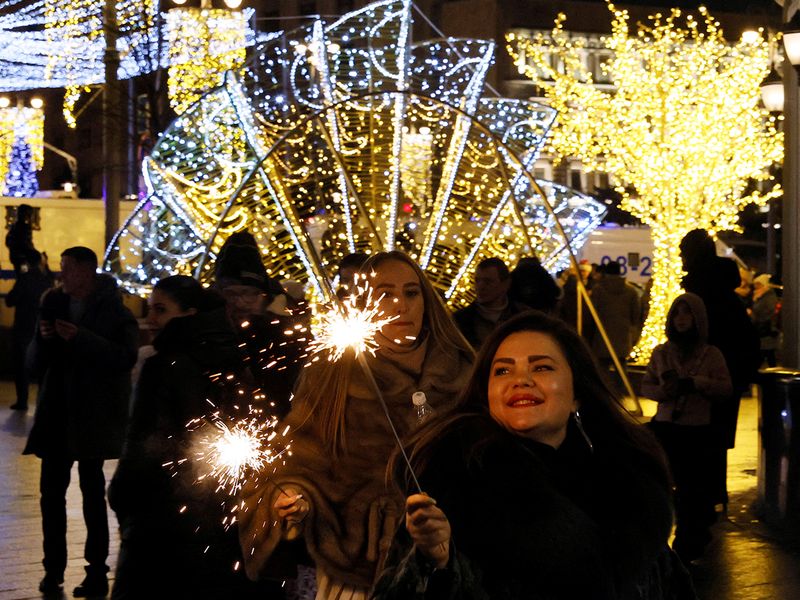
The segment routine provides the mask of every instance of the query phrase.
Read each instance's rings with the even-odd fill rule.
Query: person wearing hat
[[[240,345],[246,353],[246,360],[259,388],[255,394],[265,394],[268,405],[267,412],[282,419],[289,411],[293,387],[302,366],[301,356],[308,341],[308,333],[303,323],[301,306],[290,299],[279,282],[268,275],[261,259],[261,254],[256,239],[248,232],[238,232],[229,237],[221,249],[215,265],[216,286],[225,299],[227,313],[239,337]]]
[[[750,316],[759,334],[762,359],[770,367],[776,366],[776,351],[778,347],[780,333],[777,326],[778,304],[778,299],[774,286],[771,282],[771,274],[762,273],[753,279],[753,302]]]

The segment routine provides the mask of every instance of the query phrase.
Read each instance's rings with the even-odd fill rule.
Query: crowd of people
[[[525,258],[511,270],[500,258],[485,259],[475,267],[473,302],[453,313],[413,259],[399,251],[348,255],[333,274],[339,300],[370,288],[384,316],[394,317],[377,333],[375,354],[347,352],[336,361],[309,356],[311,314],[301,292],[267,274],[256,239],[245,231],[229,237],[218,255],[210,288],[183,274],[159,280],[147,302],[148,338],[124,302],[113,277],[97,272],[97,257],[89,248],[71,247],[61,254],[60,285],[54,288],[40,255],[24,235],[14,296],[20,321],[20,372],[40,382],[34,421],[24,452],[41,458],[41,503],[45,575],[39,587],[44,594],[60,594],[66,567],[66,493],[73,464],[77,462],[87,531],[85,580],[72,592],[79,598],[109,593],[105,460],[118,459],[107,497],[119,523],[121,540],[111,598],[412,599],[694,599],[689,565],[704,553],[719,504],[726,505],[726,451],[733,446],[738,403],[761,363],[775,357],[763,340],[774,337],[776,303],[769,277],[755,277],[751,304],[741,301],[743,280],[732,260],[717,257],[706,231],[688,233],[681,246],[685,292],[670,307],[665,343],[654,349],[640,392],[659,403],[655,417],[645,425],[625,411],[610,377],[614,353],[622,364],[638,338],[643,319],[643,292],[626,281],[615,262],[600,267],[582,264],[555,280],[535,258]],[[291,450],[266,476],[248,478],[230,501],[221,501],[219,485],[189,459],[210,415],[236,419],[255,409],[290,432]],[[606,329],[605,337],[580,311],[587,294]],[[26,408],[28,380],[21,378],[15,408]],[[420,396],[428,410],[424,419],[417,409]]]

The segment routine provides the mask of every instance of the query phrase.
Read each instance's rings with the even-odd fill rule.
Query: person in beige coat
[[[386,478],[386,468],[396,443],[370,378],[351,352],[336,363],[321,359],[304,369],[285,423],[290,426],[291,456],[268,478],[243,489],[243,508],[238,515],[246,572],[252,579],[273,576],[289,541],[301,538],[316,568],[317,600],[341,598],[365,600],[404,514],[404,497]],[[367,354],[367,362],[401,438],[417,427],[412,394],[422,390],[436,412],[445,412],[453,406],[458,392],[468,379],[474,351],[459,332],[430,282],[412,260],[398,251],[373,255],[361,268],[386,314],[398,316],[377,335],[379,346],[374,356]]]

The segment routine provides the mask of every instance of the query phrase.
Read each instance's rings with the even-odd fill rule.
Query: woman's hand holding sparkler
[[[406,499],[406,527],[418,550],[434,567],[440,569],[445,567],[449,561],[450,549],[451,529],[448,519],[442,510],[437,507],[434,499],[424,494],[413,494]]]
[[[277,512],[278,517],[283,520],[286,525],[286,532],[284,537],[289,540],[296,538],[300,532],[300,525],[307,515],[310,509],[308,501],[304,499],[300,491],[292,487],[283,488],[280,494],[272,506]]]

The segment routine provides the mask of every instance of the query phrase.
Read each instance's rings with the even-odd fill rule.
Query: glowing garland
[[[49,87],[71,88],[72,108],[76,94],[86,86],[100,84],[105,80],[103,20],[104,0],[39,0],[18,8],[14,1],[0,3],[0,10],[8,10],[8,14],[0,15],[0,69],[3,73],[0,91],[11,91]],[[168,15],[159,13],[157,0],[119,0],[116,4],[118,38],[116,46],[120,56],[119,79],[125,79],[152,72],[157,68],[170,66]],[[205,30],[215,39],[195,46],[207,57],[219,57],[238,52],[255,43],[255,32],[248,26],[254,9],[248,8],[241,11],[213,11],[205,20]],[[188,45],[177,51],[185,59]],[[224,68],[226,62],[221,60],[218,66]],[[172,9],[178,12],[194,9]],[[217,70],[217,82],[222,81]]]
[[[34,169],[39,170],[43,166],[44,117],[43,110],[25,107],[0,108],[0,181],[5,181],[7,175],[12,147],[17,139],[22,139],[31,149]]]
[[[472,300],[471,273],[479,259],[498,255],[510,264],[533,251],[552,269],[564,265],[566,241],[553,228],[554,213],[563,222],[572,248],[600,221],[605,208],[588,198],[559,187],[538,185],[529,174],[555,113],[550,109],[530,102],[481,97],[494,46],[490,41],[454,39],[411,44],[411,5],[399,0],[388,0],[367,6],[328,25],[320,21],[260,44],[240,75],[229,71],[223,87],[208,93],[184,112],[160,138],[144,166],[149,197],[135,212],[107,250],[105,265],[128,291],[145,295],[156,280],[188,265],[203,282],[212,280],[214,256],[231,232],[247,229],[258,239],[267,271],[274,277],[308,283],[318,300],[326,299],[337,261],[353,250],[371,252],[396,246],[421,262],[423,247],[428,255],[427,274],[455,307]],[[413,167],[409,144],[424,144],[430,164]],[[430,234],[430,221],[438,220],[436,235]]]
[[[769,167],[782,159],[782,134],[777,130],[775,120],[760,105],[759,87],[770,67],[769,41],[761,36],[734,44],[727,44],[718,23],[701,7],[702,25],[688,15],[685,30],[676,25],[681,12],[674,8],[668,17],[657,14],[633,36],[629,34],[628,13],[608,4],[613,14],[612,35],[604,39],[604,46],[612,52],[612,59],[603,66],[613,85],[613,93],[594,87],[592,76],[580,60],[581,42],[570,38],[563,28],[564,16],[559,16],[551,36],[539,34],[529,38],[509,33],[507,46],[518,68],[546,90],[547,99],[559,112],[558,123],[549,139],[549,150],[558,157],[578,157],[588,171],[603,171],[614,177],[623,200],[620,206],[651,227],[654,249],[650,308],[641,338],[632,355],[639,363],[647,360],[654,346],[664,340],[664,326],[669,305],[680,291],[681,263],[677,248],[684,234],[697,227],[713,232],[737,228],[738,213],[749,203],[762,204],[782,193],[778,184],[765,193],[748,191],[748,181],[770,181]],[[552,67],[559,61],[564,68]]]
[[[206,92],[220,85],[225,72],[242,66],[245,58],[245,42],[247,27],[246,15],[242,12],[217,9],[175,8],[166,13],[170,62],[168,84],[170,103],[178,114],[183,112]]]

